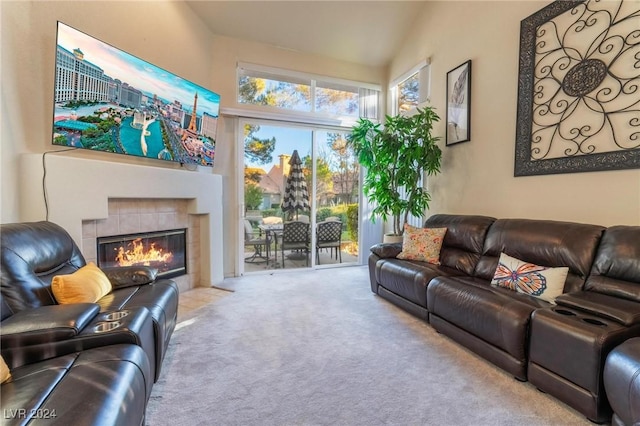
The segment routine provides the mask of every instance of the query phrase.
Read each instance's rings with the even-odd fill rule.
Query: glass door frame
[[[237,228],[236,239],[237,243],[236,264],[236,276],[270,273],[277,273],[303,270],[308,269],[319,269],[354,266],[363,264],[363,255],[361,249],[362,233],[358,231],[358,252],[357,261],[337,264],[316,264],[316,238],[317,184],[316,180],[317,170],[317,157],[318,131],[333,131],[343,133],[350,133],[351,128],[340,127],[316,124],[307,124],[282,120],[273,120],[257,118],[238,117],[236,132],[236,160],[237,168],[236,191],[238,201]],[[244,147],[244,128],[246,124],[294,128],[311,131],[312,136],[311,140],[312,170],[312,186],[309,193],[311,202],[310,219],[311,238],[310,245],[310,259],[308,268],[282,269],[271,269],[264,271],[246,272],[244,261],[244,224],[245,214],[244,189],[244,168],[245,164]],[[362,228],[362,207],[364,199],[360,188],[358,196],[358,212],[359,216],[358,227]],[[362,182],[362,170],[360,166],[359,182]]]

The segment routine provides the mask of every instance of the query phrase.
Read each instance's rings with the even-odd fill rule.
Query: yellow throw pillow
[[[111,292],[112,288],[110,281],[104,273],[92,262],[71,274],[54,276],[52,282],[52,290],[58,304],[86,303],[94,303],[104,296]]]
[[[0,383],[4,383],[10,379],[11,377],[10,371],[6,363],[0,354]]]
[[[396,257],[399,259],[422,261],[438,265],[440,264],[439,258],[442,244],[447,228],[420,228],[405,224],[403,236],[402,252]]]

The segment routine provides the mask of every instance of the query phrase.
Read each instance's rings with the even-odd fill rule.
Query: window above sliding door
[[[356,121],[358,117],[378,118],[378,110],[380,87],[376,85],[309,74],[251,64],[239,63],[237,70],[237,102],[239,107],[247,107],[264,112],[300,115],[319,118],[332,119],[347,125]]]

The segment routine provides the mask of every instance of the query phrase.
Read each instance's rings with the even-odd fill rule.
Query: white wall
[[[394,78],[427,57],[431,57],[432,101],[442,119],[436,131],[442,137],[443,161],[442,174],[431,178],[429,183],[433,196],[430,213],[463,213],[495,216],[567,220],[605,225],[624,224],[640,225],[640,170],[611,171],[523,177],[513,178],[515,150],[516,118],[519,54],[519,35],[520,21],[547,5],[550,1],[509,1],[487,2],[483,1],[451,2],[430,2],[417,21],[411,34],[390,65],[389,80]],[[472,59],[471,141],[447,147],[444,143],[445,122],[446,73],[469,59]]]

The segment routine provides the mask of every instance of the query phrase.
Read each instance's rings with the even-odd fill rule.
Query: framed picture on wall
[[[553,2],[521,21],[515,166],[513,176],[522,176],[632,169],[640,168],[640,87],[638,83],[638,50],[640,3],[626,0],[565,0]]]
[[[446,118],[446,145],[450,145],[470,140],[470,108],[471,86],[471,59],[462,64],[447,73],[446,90],[447,103]]]

